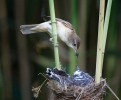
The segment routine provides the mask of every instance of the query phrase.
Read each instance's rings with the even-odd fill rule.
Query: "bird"
[[[63,87],[68,86],[73,84],[73,80],[71,79],[70,75],[66,73],[66,72],[62,70],[58,70],[57,68],[52,68],[54,69],[47,68],[46,71],[46,75],[50,78],[48,79],[53,80],[57,82],[59,87],[59,84],[63,85],[60,87],[65,86]]]
[[[89,74],[84,72],[81,70],[80,69],[76,64],[76,71],[75,69],[74,74],[72,78],[73,82],[73,84],[79,86],[84,87],[88,85],[88,84],[93,82],[94,80]]]
[[[57,36],[60,37],[61,40],[67,44],[67,46],[71,47],[75,52],[75,53],[78,58],[78,53],[79,55],[78,51],[80,44],[81,41],[79,36],[77,35],[75,30],[72,25],[73,24],[71,24],[68,22],[59,18],[55,18],[57,30]],[[23,34],[28,34],[40,32],[44,32],[48,33],[51,37],[53,37],[52,32],[52,25],[51,21],[50,16],[43,16],[43,19],[45,22],[39,24],[23,25],[20,26],[20,30],[22,33]]]

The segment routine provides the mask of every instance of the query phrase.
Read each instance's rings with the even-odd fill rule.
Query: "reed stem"
[[[100,81],[100,79],[102,75],[102,40],[103,42],[102,38],[103,30],[104,18],[104,14],[105,4],[105,0],[100,0],[100,5],[99,18],[98,32],[98,38],[97,51],[96,65],[96,74],[95,79],[96,83],[99,83]]]
[[[107,36],[109,22],[111,9],[112,4],[112,0],[108,0],[106,11],[105,19],[104,26],[104,31],[103,28],[104,15],[104,11],[105,5],[104,7],[105,3],[105,0],[100,0],[100,8],[99,21],[98,36],[98,44],[97,53],[96,68],[96,75],[95,79],[96,83],[99,83],[100,81],[101,75],[102,77],[103,62],[104,58],[105,48]]]
[[[104,55],[105,51],[106,41],[108,29],[109,22],[111,9],[112,4],[112,0],[108,0],[107,5],[106,12],[104,25],[104,29],[102,39],[103,37],[102,46],[102,67],[103,65]]]
[[[53,0],[49,0],[50,12],[51,19],[52,27],[53,36],[54,46],[54,52],[55,60],[55,64],[58,70],[59,69],[60,70],[61,69],[59,59],[58,45],[57,36],[57,32],[56,27],[55,14],[54,5],[54,1]]]

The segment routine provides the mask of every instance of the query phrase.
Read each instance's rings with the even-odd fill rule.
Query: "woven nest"
[[[58,82],[54,80],[51,80],[48,82],[47,83],[48,88],[52,90],[52,93],[49,100],[103,100],[103,96],[105,93],[106,86],[106,82],[105,79],[102,79],[100,83],[98,84],[97,84],[94,82],[91,83],[84,87],[82,87],[74,85],[67,86],[63,86]]]
[[[37,98],[41,89],[42,85],[46,83],[48,88],[51,90],[52,90],[52,92],[49,99],[47,100],[103,100],[103,95],[104,95],[106,91],[105,90],[107,86],[106,80],[105,79],[101,79],[100,83],[96,84],[93,77],[92,77],[87,73],[86,73],[79,69],[79,67],[77,66],[72,77],[64,71],[63,70],[59,70],[56,68],[52,68],[54,69],[47,68],[46,73],[46,75],[41,74],[47,79],[39,86],[40,87],[34,88],[32,90],[34,94],[34,97]],[[49,80],[48,81],[48,82],[45,81]]]

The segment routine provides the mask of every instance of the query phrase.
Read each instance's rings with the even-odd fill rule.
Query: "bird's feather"
[[[63,42],[64,42],[70,47],[74,49],[77,54],[77,49],[79,48],[80,44],[80,39],[77,35],[75,30],[72,25],[68,22],[64,20],[58,18],[54,18],[56,19],[56,23],[55,21],[57,28],[57,34],[61,39]],[[53,38],[52,34],[53,36],[52,32],[52,28],[51,21],[49,16],[44,16],[43,18],[45,22],[39,24],[27,25],[21,25],[20,28],[22,33],[25,34],[29,34],[39,32],[45,32],[49,33]]]
[[[61,22],[63,25],[72,30],[74,30],[73,26],[68,22],[64,20],[58,18],[54,18],[57,19],[55,20]],[[50,16],[43,16],[43,20],[46,21],[50,21]]]

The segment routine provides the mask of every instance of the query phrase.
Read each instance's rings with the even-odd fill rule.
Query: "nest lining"
[[[52,95],[50,96],[50,100],[103,100],[103,96],[105,93],[106,86],[106,82],[105,79],[102,79],[100,83],[98,84],[94,83],[96,82],[91,83],[84,87],[76,86],[77,85],[64,86],[62,85],[58,82],[54,80],[49,80],[51,81],[47,82],[47,87],[52,90]]]

